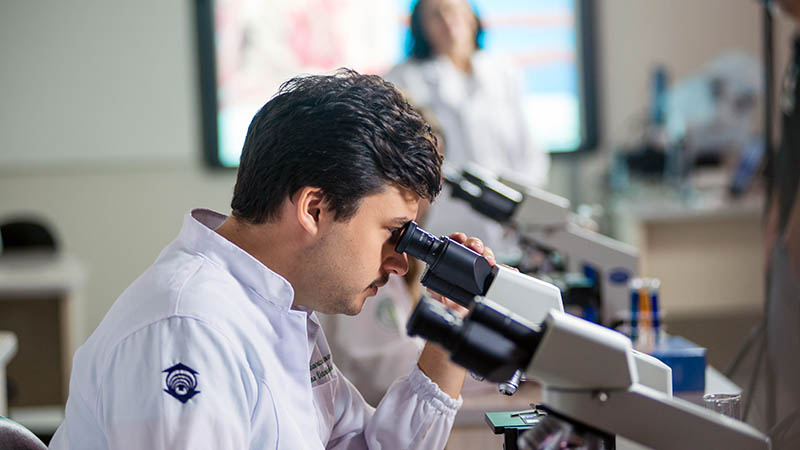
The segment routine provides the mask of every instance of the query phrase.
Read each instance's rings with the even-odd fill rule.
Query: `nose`
[[[402,276],[406,274],[408,270],[408,256],[404,253],[397,253],[392,245],[383,261],[383,267],[386,272],[390,273],[394,273],[400,276]]]

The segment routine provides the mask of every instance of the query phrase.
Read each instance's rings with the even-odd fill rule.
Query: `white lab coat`
[[[354,316],[319,314],[319,320],[323,327],[338,369],[340,369],[370,404],[378,404],[397,377],[406,373],[414,367],[425,343],[422,338],[407,336],[406,326],[414,306],[410,292],[402,276],[390,275],[388,283],[380,288],[376,296],[367,301],[359,314]],[[497,392],[496,384],[488,382],[480,382],[468,376],[461,391],[467,399],[471,394],[484,395],[488,392]]]
[[[427,449],[444,447],[461,400],[453,400],[415,366],[407,377],[398,378],[376,410],[368,405],[333,364],[326,340],[313,312],[292,309],[293,289],[286,280],[213,231],[226,217],[208,210],[195,210],[186,216],[180,236],[161,253],[155,263],[121,295],[91,337],[75,354],[65,419],[51,442],[51,449],[345,449]]]
[[[413,104],[431,111],[440,125],[444,136],[444,149],[445,161],[458,170],[470,161],[497,174],[515,173],[532,185],[540,187],[546,185],[549,168],[549,158],[545,151],[536,145],[525,121],[522,103],[523,94],[522,83],[518,73],[508,61],[477,51],[472,58],[473,74],[466,74],[457,69],[447,57],[441,56],[422,61],[409,60],[393,68],[385,77],[405,93]],[[479,237],[498,254],[509,251],[514,244],[499,225],[472,211],[465,202],[450,198],[447,188],[433,205],[426,219],[426,228],[436,234],[448,234],[458,230]]]

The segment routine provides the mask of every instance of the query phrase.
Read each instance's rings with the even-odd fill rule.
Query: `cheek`
[[[374,277],[381,274],[384,262],[389,254],[394,252],[394,244],[387,240],[386,236],[382,235],[379,240],[376,240],[371,246],[370,255],[368,256],[370,276]]]
[[[375,278],[380,269],[384,249],[383,245],[385,241],[376,243],[370,239],[362,239],[353,246],[348,249],[349,253],[342,254],[342,257],[346,270],[352,272],[351,279],[358,278],[357,282],[361,283],[366,279],[368,283],[372,282]]]

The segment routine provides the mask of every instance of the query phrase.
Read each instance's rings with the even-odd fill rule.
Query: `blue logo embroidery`
[[[626,269],[622,268],[615,268],[609,275],[609,280],[616,284],[625,284],[630,278],[630,273]]]
[[[187,366],[181,363],[179,363],[161,372],[166,374],[165,378],[166,388],[164,391],[180,401],[184,403],[200,392],[197,388],[197,380],[196,375],[199,373]]]

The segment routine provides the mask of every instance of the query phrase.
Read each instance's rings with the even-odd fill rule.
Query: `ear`
[[[319,234],[321,226],[325,224],[331,213],[329,210],[324,194],[320,188],[307,186],[302,188],[297,192],[294,204],[296,217],[299,225],[308,233],[312,235]]]

